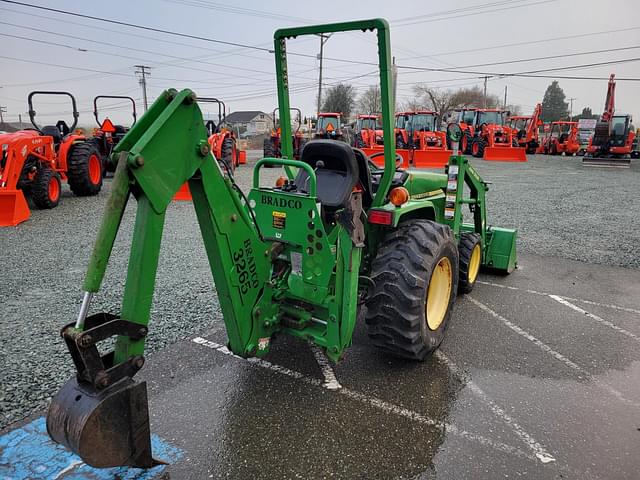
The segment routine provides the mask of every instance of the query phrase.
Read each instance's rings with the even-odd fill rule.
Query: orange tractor
[[[246,164],[246,151],[240,150],[237,146],[237,142],[235,133],[226,123],[226,106],[223,101],[210,97],[197,97],[197,103],[210,103],[217,104],[218,108],[218,121],[217,125],[213,120],[208,120],[205,124],[208,134],[208,141],[211,151],[226,174],[231,176],[235,172],[235,168],[241,164]],[[184,201],[191,201],[192,197],[187,183],[185,183],[174,196],[173,200]]]
[[[504,125],[508,112],[498,109],[480,109],[472,108],[456,110],[458,117],[457,121],[463,133],[460,144],[460,148],[463,152],[485,160],[496,161],[519,162],[527,162],[525,148],[519,146],[516,136],[511,128]]]
[[[540,118],[542,111],[541,104],[538,103],[535,108],[532,116],[510,116],[508,120],[507,125],[514,133],[519,147],[524,147],[527,154],[534,154],[540,148],[539,127],[542,123]]]
[[[98,99],[126,100],[131,103],[133,121],[131,125],[132,127],[137,119],[137,114],[135,100],[127,96],[103,95],[97,95],[93,101],[94,109],[93,113],[99,128],[94,130],[93,139],[99,150],[101,155],[103,166],[103,173],[115,171],[116,164],[111,157],[112,150],[126,134],[130,127],[114,124],[108,116],[101,120],[98,111]]]
[[[342,127],[342,113],[336,112],[326,112],[322,113],[318,113],[317,116],[316,129],[314,135],[314,139],[323,139],[344,140],[344,133]]]
[[[383,136],[380,121],[380,116],[371,114],[358,114],[357,116],[355,128],[355,133],[352,146],[361,149],[371,149],[383,144]]]
[[[276,116],[279,109],[277,107],[273,112],[272,116],[274,124],[270,137],[265,139],[263,145],[263,156],[266,158],[282,158],[281,145],[281,128],[279,127],[279,123],[276,119]],[[306,143],[306,139],[300,129],[302,125],[302,114],[300,109],[296,108],[290,108],[290,110],[296,113],[295,118],[296,128],[292,136],[293,150],[293,155],[294,159],[299,160],[302,149]]]
[[[586,153],[583,159],[583,164],[591,166],[621,166],[626,167],[630,166],[630,160],[636,133],[632,123],[631,115],[615,113],[615,75],[611,73],[609,81],[604,110],[599,121],[596,125],[594,134],[589,142]]]
[[[101,191],[103,174],[100,153],[95,143],[84,136],[73,133],[79,116],[75,99],[69,92],[34,91],[28,95],[29,116],[34,129],[21,130],[14,133],[0,134],[1,155],[0,160],[0,226],[14,226],[30,218],[30,212],[24,193],[29,195],[36,208],[49,209],[58,205],[61,193],[61,180],[66,180],[72,192],[78,196],[88,196],[97,194]],[[73,123],[70,127],[64,120],[60,120],[54,125],[40,126],[35,122],[36,112],[33,106],[33,98],[38,95],[56,95],[67,96],[72,100]]]
[[[551,122],[549,135],[544,139],[538,153],[543,153],[549,155],[560,155],[563,153],[567,156],[575,156],[580,149],[578,134],[577,122],[561,121]]]
[[[437,168],[444,167],[453,153],[448,147],[445,132],[439,130],[439,113],[432,111],[425,110],[421,111],[400,112],[395,114],[395,133],[396,151],[411,164],[417,168]]]

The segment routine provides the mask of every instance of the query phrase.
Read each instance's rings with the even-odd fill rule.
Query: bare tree
[[[325,112],[341,112],[346,120],[349,118],[355,102],[355,91],[352,85],[340,83],[328,89],[321,109]]]
[[[359,113],[366,114],[375,114],[380,113],[382,109],[381,100],[381,94],[379,86],[375,85],[370,87],[365,91],[361,94],[358,100],[357,105]]]
[[[422,103],[427,105],[434,110],[444,114],[458,108],[472,107],[481,108],[484,104],[484,94],[483,90],[477,87],[469,88],[463,88],[455,90],[432,88],[426,85],[418,85],[414,86],[414,92],[416,95],[415,103]],[[487,94],[487,106],[491,108],[499,107],[500,103],[500,99],[497,95]]]

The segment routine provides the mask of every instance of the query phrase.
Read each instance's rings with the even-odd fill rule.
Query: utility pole
[[[317,110],[318,114],[321,110],[322,92],[322,82],[323,60],[323,48],[325,43],[331,36],[331,34],[328,35],[324,34],[320,34],[320,53],[316,56],[319,61],[319,80],[318,91]]]
[[[19,121],[19,125],[21,130],[23,129],[22,114],[20,114],[18,115]]]
[[[573,97],[571,98],[569,98],[570,104],[570,116],[569,121],[572,121],[572,115],[573,105],[573,101],[577,99],[578,98]]]
[[[486,110],[487,106],[487,84],[488,76],[485,76],[484,79],[484,90],[483,97],[484,107]]]
[[[148,108],[148,104],[146,84],[146,75],[150,75],[149,71],[151,67],[142,65],[134,65],[138,70],[135,71],[136,74],[140,74],[141,76],[138,83],[142,86],[143,94],[143,101],[145,112],[146,112]]]
[[[504,97],[503,110],[506,110],[507,102],[507,85],[505,85],[504,93]]]
[[[0,123],[4,123],[3,114],[6,113],[7,113],[7,107],[3,106],[0,105]]]

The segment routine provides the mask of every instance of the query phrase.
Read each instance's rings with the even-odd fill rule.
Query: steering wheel
[[[370,165],[375,167],[376,169],[380,170],[381,168],[373,162],[371,160],[374,158],[385,155],[384,154],[384,152],[377,152],[368,157]],[[403,164],[404,160],[404,159],[400,154],[396,152],[395,156],[396,162],[396,168],[398,168]]]

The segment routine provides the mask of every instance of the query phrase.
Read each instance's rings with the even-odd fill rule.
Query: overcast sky
[[[438,72],[399,68],[398,101],[412,98],[412,85],[422,83],[442,88],[482,85],[481,73],[511,73],[640,58],[639,0],[517,0],[465,0],[457,2],[438,2],[422,0],[317,2],[236,0],[232,3],[201,0],[148,0],[96,2],[25,0],[30,3],[68,11],[241,44],[270,48],[275,28],[306,24],[383,17],[390,21],[392,53],[401,67],[460,69],[476,73]],[[4,119],[15,122],[20,112],[26,122],[26,98],[30,90],[68,90],[76,96],[81,114],[80,125],[92,125],[92,98],[99,94],[133,96],[142,110],[142,94],[133,66],[140,63],[151,67],[148,89],[151,100],[167,87],[192,88],[199,96],[214,96],[225,100],[230,110],[272,110],[277,105],[273,55],[268,52],[173,36],[0,2],[0,104],[8,108]],[[345,80],[361,92],[377,81],[375,67],[354,62],[377,62],[373,33],[334,34],[325,44],[324,88]],[[288,43],[288,51],[312,56],[289,56],[293,106],[299,106],[307,116],[316,112],[319,38],[305,37]],[[519,104],[527,115],[541,101],[550,78],[490,78],[487,90],[501,97],[508,86],[508,103]],[[607,80],[558,79],[567,97],[574,97],[573,114],[588,106],[598,113],[603,109]],[[607,78],[612,71],[619,78],[640,78],[640,61],[543,73],[539,75]],[[640,81],[618,81],[616,93],[617,112],[633,113],[637,124],[640,120]],[[36,108],[42,123],[52,123],[70,110],[60,99],[43,98]],[[129,122],[129,116],[118,101],[105,101],[105,113],[118,122]],[[497,65],[476,66],[492,63],[623,48],[637,47],[599,53]]]

